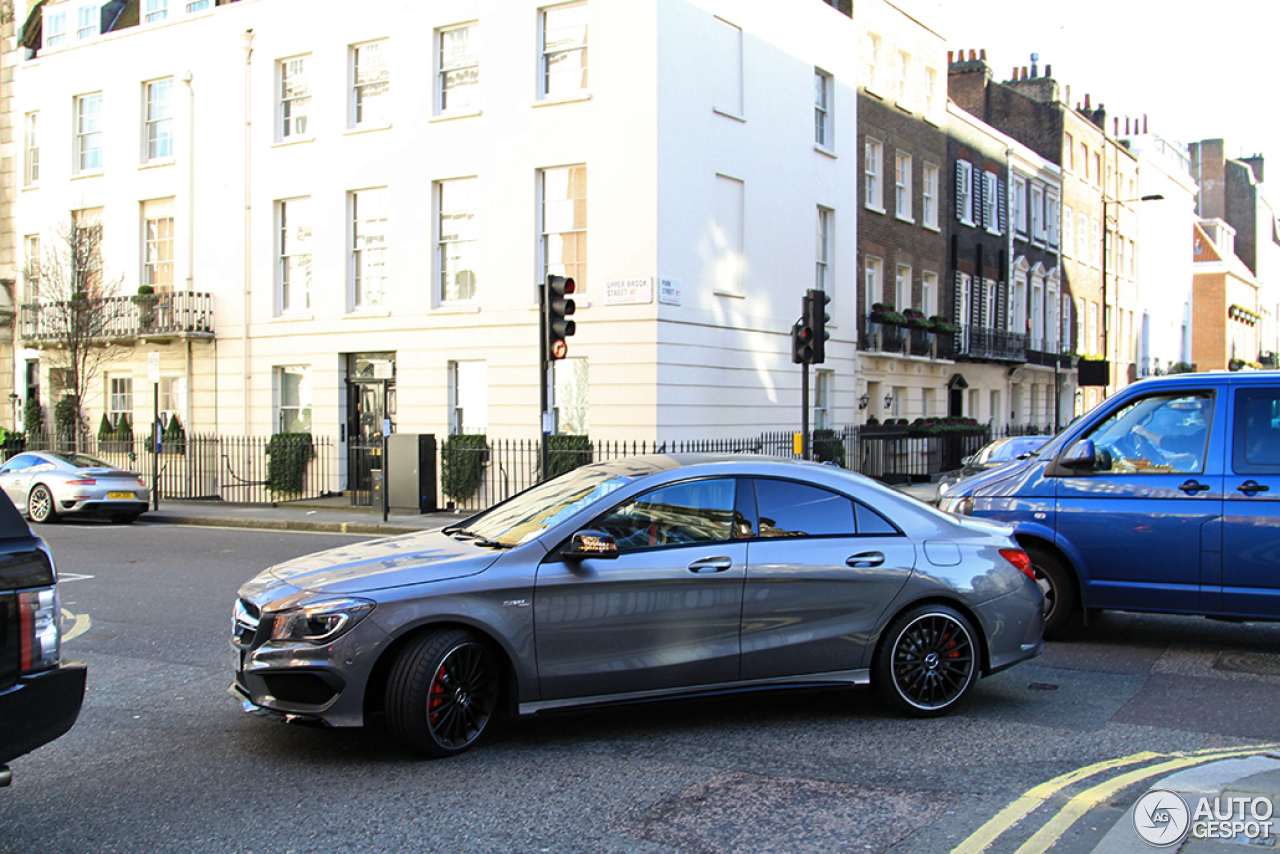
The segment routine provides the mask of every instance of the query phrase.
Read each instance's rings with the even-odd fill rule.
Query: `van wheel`
[[[1061,639],[1066,635],[1079,604],[1079,596],[1073,574],[1058,557],[1044,547],[1031,545],[1024,548],[1031,561],[1036,580],[1045,595],[1045,639]]]

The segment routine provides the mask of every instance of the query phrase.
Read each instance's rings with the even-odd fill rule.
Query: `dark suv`
[[[8,785],[12,777],[7,763],[66,733],[76,721],[82,704],[86,674],[85,664],[61,660],[60,610],[53,559],[44,541],[34,535],[7,497],[0,493],[0,786]]]

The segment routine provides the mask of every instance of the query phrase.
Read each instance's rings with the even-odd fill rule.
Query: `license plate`
[[[108,500],[133,500],[135,497],[135,492],[117,491],[108,492]]]

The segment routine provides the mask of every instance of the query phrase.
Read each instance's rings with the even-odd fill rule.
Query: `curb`
[[[314,521],[197,517],[150,514],[141,518],[140,522],[213,527],[224,527],[291,531],[381,535],[390,536],[423,532],[428,529],[387,524],[351,522],[328,522]]]

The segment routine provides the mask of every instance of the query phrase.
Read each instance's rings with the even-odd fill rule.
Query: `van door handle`
[[[854,568],[865,567],[876,567],[882,565],[885,561],[885,556],[882,552],[874,551],[854,555],[846,559],[846,565]]]
[[[1265,492],[1269,491],[1269,486],[1261,484],[1251,479],[1237,487],[1238,491],[1242,492],[1247,496],[1251,496],[1256,493]]]
[[[1202,484],[1193,479],[1190,479],[1177,488],[1189,495],[1209,490],[1212,487],[1208,484]]]
[[[691,563],[688,567],[689,572],[700,573],[722,572],[732,568],[732,559],[726,556],[718,556],[701,559]]]

